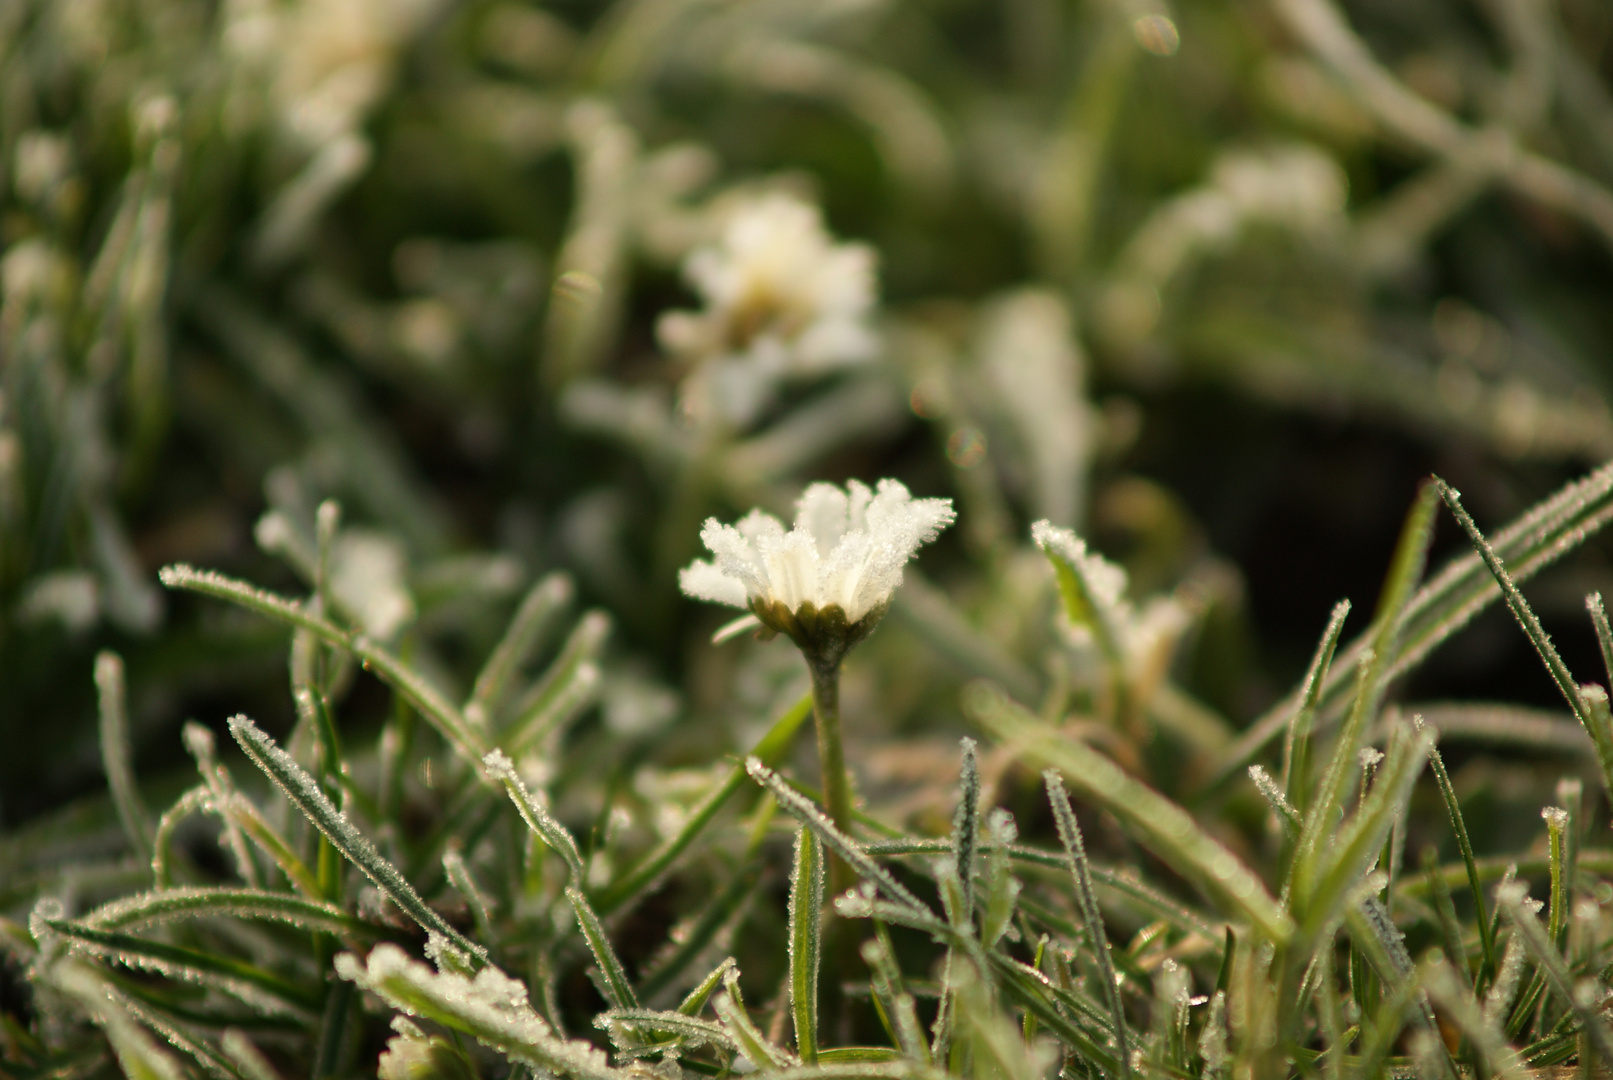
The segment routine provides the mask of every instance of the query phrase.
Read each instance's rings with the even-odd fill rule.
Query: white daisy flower
[[[747,424],[770,402],[776,382],[789,376],[808,376],[873,359],[879,344],[868,322],[876,303],[875,254],[866,244],[837,244],[824,227],[819,208],[788,195],[774,192],[735,209],[717,244],[695,250],[684,263],[684,275],[705,303],[702,312],[669,311],[658,321],[657,336],[668,351],[697,364],[684,386],[685,405],[695,413],[714,414],[735,425]]]
[[[708,518],[701,535],[715,561],[697,560],[680,573],[680,586],[688,596],[749,609],[768,630],[787,634],[809,655],[831,664],[872,629],[888,607],[893,591],[901,584],[905,562],[956,518],[949,498],[914,499],[900,482],[885,478],[874,491],[853,479],[844,491],[829,483],[812,484],[801,496],[794,527],[788,531],[774,516],[755,509],[733,527]]]

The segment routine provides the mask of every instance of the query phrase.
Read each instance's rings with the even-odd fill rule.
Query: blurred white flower
[[[785,633],[807,652],[831,662],[868,633],[886,610],[909,558],[956,518],[949,498],[914,499],[900,482],[885,478],[874,492],[855,479],[843,491],[828,483],[813,484],[801,495],[794,527],[787,532],[779,519],[755,509],[733,527],[708,518],[701,536],[716,561],[697,560],[680,573],[681,590],[692,597],[749,609],[768,630]]]
[[[656,330],[663,347],[695,365],[684,386],[684,404],[692,413],[741,425],[750,422],[770,402],[777,381],[790,376],[808,376],[873,359],[879,345],[868,321],[876,302],[875,252],[865,244],[837,244],[824,228],[819,208],[788,195],[773,192],[735,208],[717,244],[695,250],[684,262],[684,275],[706,304],[700,312],[674,311],[661,316]]]

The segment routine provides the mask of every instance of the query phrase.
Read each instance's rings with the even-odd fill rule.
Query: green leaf
[[[298,809],[401,910],[427,930],[440,935],[475,962],[485,961],[486,951],[465,938],[425,902],[397,869],[383,858],[375,848],[329,800],[317,781],[300,767],[249,719],[239,714],[229,720],[229,729],[248,756],[275,782]]]
[[[797,831],[788,906],[789,992],[797,1044],[797,1052],[803,1063],[812,1064],[818,1060],[818,982],[822,948],[822,912],[826,878],[824,853],[821,842],[803,825]]]
[[[1294,929],[1292,921],[1258,877],[1218,841],[1205,832],[1186,810],[1129,776],[1107,758],[1034,717],[999,692],[976,685],[965,697],[965,710],[1000,742],[1060,771],[1066,781],[1091,800],[1112,812],[1141,837],[1146,846],[1180,873],[1204,886],[1246,916],[1271,942],[1285,942]]]

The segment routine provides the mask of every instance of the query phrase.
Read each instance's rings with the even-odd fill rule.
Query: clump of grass
[[[7,948],[27,964],[38,1020],[26,1030],[8,1018],[8,1066],[22,1075],[90,1076],[112,1060],[129,1076],[340,1076],[380,1067],[384,1076],[553,1075],[595,1080],[645,1071],[804,1077],[1380,1075],[1386,1071],[1523,1076],[1530,1068],[1613,1057],[1613,1033],[1600,1007],[1610,941],[1598,900],[1613,854],[1588,841],[1599,806],[1568,780],[1544,812],[1545,854],[1478,858],[1433,728],[1385,708],[1387,683],[1412,648],[1424,650],[1501,596],[1553,671],[1594,748],[1612,738],[1603,688],[1573,682],[1507,567],[1530,572],[1613,505],[1613,469],[1567,489],[1490,543],[1443,482],[1431,481],[1412,509],[1373,624],[1337,655],[1356,659],[1349,683],[1333,674],[1344,608],[1328,623],[1307,678],[1284,707],[1290,725],[1280,773],[1252,770],[1274,826],[1271,848],[1255,852],[1203,816],[1241,784],[1215,769],[1185,804],[1129,773],[1070,726],[1067,707],[1033,709],[986,680],[970,685],[963,709],[988,742],[964,741],[951,835],[911,835],[862,813],[840,824],[779,765],[811,702],[796,704],[657,846],[564,821],[564,716],[553,709],[590,664],[574,635],[546,667],[527,673],[535,630],[567,592],[557,577],[534,585],[463,706],[313,592],[300,600],[187,566],[164,571],[169,588],[203,593],[271,620],[291,635],[298,724],[282,743],[242,716],[228,730],[267,787],[229,766],[201,728],[190,736],[202,780],[152,821],[132,786],[116,657],[102,657],[103,749],[132,863],[114,864],[135,890],[86,908],[71,896],[39,898],[27,924],[5,923]],[[1119,579],[1067,533],[1038,528],[1066,635],[1052,647],[1113,665],[1093,678],[1115,724],[1150,691],[1117,643],[1130,610]],[[396,695],[397,717],[368,747],[340,733],[331,682],[357,660]],[[1461,860],[1442,866],[1431,850],[1419,875],[1402,864],[1418,791],[1438,792]],[[1426,581],[1421,567],[1441,497],[1476,548]],[[1070,790],[1091,822],[1115,822],[1149,861],[1127,869],[1091,856]],[[999,799],[1043,774],[1045,834],[1025,836],[985,792],[988,767]],[[404,826],[387,791],[430,761],[438,800],[430,821]],[[637,913],[671,896],[686,924],[655,944]],[[216,819],[218,857],[173,841],[190,814]],[[733,934],[782,900],[780,936]],[[829,863],[842,863],[856,884],[826,895]],[[426,724],[397,749],[404,715]]]

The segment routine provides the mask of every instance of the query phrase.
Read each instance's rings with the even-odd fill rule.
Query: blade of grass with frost
[[[362,963],[352,954],[343,953],[334,960],[337,974],[382,998],[394,1007],[472,1037],[503,1054],[506,1058],[577,1080],[620,1080],[626,1073],[608,1066],[603,1052],[583,1041],[561,1039],[527,1003],[525,987],[491,966],[482,968],[474,980],[460,975],[435,972],[392,945],[380,945]]]
[[[1493,973],[1496,969],[1495,943],[1490,931],[1490,925],[1472,846],[1455,790],[1437,747],[1431,746],[1429,752],[1429,762],[1447,810],[1467,874],[1468,882],[1475,906],[1476,918],[1483,959],[1479,977],[1481,985],[1486,977],[1486,972]],[[1419,715],[1413,720],[1420,731],[1424,728]]]
[[[1595,739],[1596,735],[1578,691],[1578,687],[1536,616],[1502,562],[1461,503],[1459,494],[1442,480],[1436,480],[1440,494],[1501,588],[1508,606],[1530,640],[1570,707]]]
[[[569,871],[574,885],[585,881],[584,863],[573,836],[541,806],[532,797],[508,756],[496,749],[483,760],[488,774],[494,780],[503,784],[510,798],[533,833],[547,846],[561,856]]]
[[[907,991],[888,939],[888,933],[876,925],[876,937],[863,942],[860,952],[872,975],[872,987],[891,1026],[894,1040],[906,1056],[930,1064],[930,1048],[919,1025],[914,997]]]
[[[539,679],[509,708],[512,718],[500,734],[499,742],[514,752],[542,737],[544,733],[565,717],[566,711],[584,690],[591,692],[597,683],[598,673],[597,663],[611,629],[611,619],[603,611],[591,610],[581,616],[555,658]]]
[[[491,902],[475,881],[461,853],[457,849],[451,848],[444,853],[442,862],[446,878],[465,900],[470,910],[480,938],[490,944],[494,941],[491,919]]]
[[[1507,562],[1514,582],[1522,582],[1592,537],[1613,520],[1613,467],[1610,463],[1569,484],[1498,532],[1492,543],[1497,554]],[[1468,623],[1502,593],[1477,553],[1456,558],[1425,584],[1405,607],[1397,659],[1388,674],[1391,680],[1416,666],[1430,651]],[[1210,788],[1241,769],[1266,743],[1286,729],[1299,702],[1297,695],[1274,707],[1248,728],[1208,774],[1205,786]],[[1318,702],[1320,716],[1332,715],[1349,696],[1348,670],[1354,667],[1357,655],[1370,645],[1376,626],[1345,648],[1331,675],[1324,682]]]
[[[1198,934],[1212,940],[1221,937],[1222,929],[1205,916],[1188,908],[1180,902],[1129,876],[1127,872],[1103,866],[1089,859],[1089,869],[1096,886],[1118,893],[1128,903],[1135,903],[1158,918],[1185,932]],[[950,841],[915,838],[869,842],[863,846],[871,856],[929,855],[942,853],[950,849]],[[1007,851],[1015,862],[1056,871],[1061,877],[1068,872],[1064,855],[1013,844]],[[991,847],[985,844],[981,849],[989,854]]]
[[[1081,831],[1063,784],[1056,770],[1048,769],[1042,774],[1059,836],[1065,848],[1077,904],[1091,944],[1105,999],[1111,1013],[1115,1033],[1117,1052],[1123,1076],[1130,1076],[1130,1055],[1123,1004],[1120,998],[1107,935],[1095,897]]]
[[[816,1064],[818,1053],[818,987],[822,950],[822,914],[825,886],[825,859],[821,842],[803,824],[797,830],[788,906],[788,928],[789,992],[798,1054],[804,1064]]]
[[[964,711],[999,740],[1056,769],[1083,795],[1110,811],[1142,837],[1149,849],[1185,876],[1196,881],[1244,914],[1270,941],[1284,942],[1293,931],[1293,922],[1259,878],[1218,841],[1205,832],[1186,811],[1157,792],[1126,775],[1116,764],[1078,740],[1073,740],[1032,716],[1000,693],[976,688],[979,692],[965,693]]]
[[[619,958],[610,944],[601,922],[582,891],[575,884],[566,888],[566,897],[572,906],[580,927],[602,976],[604,994],[614,1009],[638,1009],[640,1005]]]
[[[192,591],[224,599],[284,623],[308,631],[331,644],[352,652],[365,666],[407,700],[463,754],[476,762],[487,752],[478,733],[469,729],[460,713],[444,696],[405,665],[399,658],[361,635],[351,635],[326,619],[307,610],[304,605],[212,571],[200,571],[181,563],[163,568],[158,574],[165,587]]]
[[[1054,527],[1045,520],[1032,525],[1032,537],[1053,568],[1066,615],[1072,625],[1089,629],[1106,664],[1113,689],[1117,694],[1124,695],[1125,650],[1122,641],[1122,621],[1116,609],[1125,588],[1124,572],[1087,549],[1085,543],[1072,532]]]
[[[638,990],[641,999],[649,1001],[678,980],[684,972],[712,943],[725,927],[733,927],[756,895],[762,876],[760,866],[752,864],[733,877],[713,900],[702,909],[700,915],[686,931],[675,930],[670,939],[676,943],[672,950],[654,962],[642,976]],[[706,993],[707,998],[717,984],[713,983]],[[705,998],[701,998],[695,1009],[703,1006]]]
[[[187,791],[160,816],[153,834],[153,849],[151,865],[153,886],[160,890],[168,888],[171,883],[170,863],[173,833],[184,820],[194,814],[204,813],[209,807],[212,799],[211,791],[203,784]]]
[[[670,838],[617,881],[606,887],[594,899],[597,909],[606,914],[613,912],[652,885],[703,832],[730,798],[747,784],[747,770],[741,765],[734,768],[724,782],[701,800],[677,834]],[[750,755],[769,766],[776,765],[793,741],[795,735],[812,715],[813,704],[810,692],[782,715],[752,749]]]
[[[1604,788],[1613,798],[1613,714],[1606,691],[1593,683],[1578,688],[1578,695],[1581,701],[1585,726],[1593,741],[1604,784]]]
[[[729,971],[738,967],[732,956],[725,958],[719,965],[695,986],[679,1005],[677,1011],[680,1015],[695,1016],[700,1012],[717,988],[727,976]]]
[[[210,730],[191,720],[182,728],[182,741],[197,763],[198,770],[212,795],[210,809],[222,819],[225,842],[236,863],[237,872],[248,885],[256,888],[262,885],[256,863],[247,844],[240,817],[234,805],[236,791],[227,772],[217,764],[215,741]]]
[[[209,1075],[219,1080],[244,1080],[227,1057],[172,1013],[152,1004],[149,1000],[138,998],[126,992],[127,984],[122,989],[109,987],[107,991],[108,998],[114,998],[143,1026],[162,1037],[171,1048],[190,1058]]]
[[[280,1075],[266,1057],[240,1028],[230,1027],[223,1031],[220,1042],[222,1052],[243,1080],[283,1080]]]
[[[536,583],[525,597],[512,618],[502,638],[488,658],[477,677],[463,711],[468,723],[483,727],[490,721],[512,679],[518,674],[520,667],[538,646],[562,610],[570,603],[574,589],[569,575],[555,571]]]
[[[390,900],[425,929],[440,934],[477,963],[485,961],[486,952],[464,937],[424,902],[395,866],[383,859],[375,848],[330,801],[318,784],[246,716],[237,715],[229,720],[230,731],[247,754],[344,856],[356,865]]]
[[[1249,765],[1248,773],[1256,788],[1269,805],[1275,817],[1289,836],[1297,834],[1302,825],[1301,816],[1294,806],[1290,804],[1282,789],[1262,765]]]
[[[979,807],[980,785],[975,741],[966,737],[961,742],[961,757],[958,806],[954,817],[952,835],[952,853],[964,894],[965,910],[973,910],[973,894],[974,858],[979,826]]]
[[[1432,1032],[1440,1031],[1438,1021],[1421,986],[1416,983],[1414,967],[1403,938],[1388,911],[1375,894],[1376,889],[1364,890],[1367,894],[1346,906],[1346,920],[1352,939],[1361,949],[1385,986],[1410,983],[1416,986],[1412,999],[1418,1010],[1425,1028]],[[1453,1080],[1457,1077],[1456,1067],[1446,1047],[1441,1043],[1446,1068]]]
[[[755,1027],[742,1004],[734,1000],[731,987],[714,998],[713,1007],[724,1028],[746,1058],[760,1070],[779,1070],[798,1063],[785,1049],[773,1043]]]
[[[1447,956],[1460,968],[1467,989],[1471,992],[1475,985],[1474,974],[1469,963],[1462,927],[1455,910],[1451,892],[1439,874],[1437,848],[1431,845],[1423,849],[1424,879],[1431,897]],[[1485,920],[1482,910],[1478,918]],[[1482,957],[1480,975],[1483,975]]]
[[[1115,1076],[1120,1074],[1123,1066],[1112,1050],[1101,1041],[1109,1038],[1110,1032],[1090,1032],[1080,1027],[1056,1004],[1058,997],[1053,986],[1046,976],[1000,953],[990,953],[988,957],[990,968],[1005,996],[1036,1017],[1039,1025],[1047,1028],[1075,1054],[1086,1060],[1097,1076]]]
[[[98,711],[102,762],[119,819],[137,856],[144,860],[151,859],[153,826],[140,794],[133,770],[123,661],[118,654],[105,649],[95,659],[94,675],[98,693]]]
[[[89,951],[131,966],[140,967],[218,987],[251,1003],[260,1002],[265,995],[296,1013],[317,1010],[322,1002],[318,993],[253,964],[224,955],[151,940],[122,932],[97,929],[72,920],[47,918],[42,920],[50,929],[84,946]]]
[[[857,842],[835,828],[823,811],[752,755],[746,759],[746,769],[754,780],[772,792],[781,807],[817,835],[827,848],[842,858],[859,876],[873,884],[896,904],[929,914],[929,909],[884,868],[878,865]]]
[[[595,1027],[611,1031],[614,1040],[619,1032],[624,1041],[631,1041],[630,1031],[652,1032],[664,1038],[670,1036],[682,1045],[708,1045],[733,1051],[739,1051],[738,1044],[721,1025],[681,1013],[646,1009],[612,1009],[595,1018]]]
[[[1516,1049],[1507,1042],[1503,1033],[1488,1018],[1473,995],[1471,989],[1447,961],[1437,955],[1423,963],[1417,980],[1426,990],[1434,1005],[1460,1029],[1476,1052],[1483,1060],[1485,1073],[1498,1075],[1505,1080],[1532,1080],[1532,1074],[1524,1065]]]
[[[89,965],[72,961],[64,961],[52,966],[47,975],[48,981],[75,1000],[90,1016],[106,1037],[123,1074],[131,1080],[183,1080],[184,1074],[178,1064],[166,1050],[159,1046],[129,1012],[119,996],[114,996],[104,981]]]
[[[304,930],[373,939],[389,937],[396,932],[385,926],[365,921],[332,904],[287,893],[228,887],[188,886],[132,895],[108,902],[79,918],[82,924],[105,930],[123,930],[184,918],[225,917],[286,924]]]
[[[1295,875],[1291,903],[1301,922],[1301,940],[1311,941],[1339,917],[1349,895],[1380,851],[1391,825],[1403,812],[1433,741],[1429,732],[1411,732],[1403,728],[1395,733],[1371,790],[1359,809],[1317,854],[1307,873]]]
[[[1343,600],[1334,606],[1301,688],[1299,706],[1293,715],[1285,742],[1283,762],[1283,781],[1288,801],[1302,817],[1309,804],[1309,788],[1311,765],[1311,735],[1320,694],[1326,681],[1343,627],[1351,607],[1349,600]]]
[[[1335,827],[1369,722],[1375,718],[1386,687],[1389,669],[1398,649],[1404,612],[1422,574],[1438,504],[1436,485],[1423,483],[1404,522],[1378,604],[1371,647],[1359,653],[1356,686],[1356,696],[1312,802],[1307,809],[1291,866],[1290,881],[1299,885],[1301,893],[1308,890],[1314,881],[1314,860],[1323,855],[1317,849]]]
[[[1498,904],[1517,930],[1525,948],[1532,956],[1557,996],[1569,1007],[1593,1042],[1602,1061],[1613,1061],[1613,1034],[1599,1008],[1601,995],[1594,979],[1587,978],[1577,985],[1563,957],[1556,949],[1535,914],[1525,906],[1526,887],[1521,883],[1510,883],[1497,891]],[[1582,986],[1588,991],[1581,994]]]

